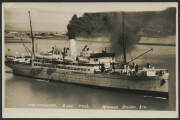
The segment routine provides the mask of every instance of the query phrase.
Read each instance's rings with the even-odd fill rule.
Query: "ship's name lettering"
[[[57,105],[55,104],[28,104],[29,107],[57,107]]]
[[[138,109],[137,106],[131,105],[122,105],[121,109]]]
[[[111,109],[116,110],[120,107],[116,106],[108,106],[110,105],[106,106],[108,105],[103,105],[102,108],[105,109]]]
[[[139,106],[139,110],[146,109],[147,109],[147,106],[143,105],[140,104]]]
[[[65,108],[73,108],[75,106],[71,104],[63,104],[62,107]]]
[[[89,108],[89,105],[87,105],[79,104],[78,107],[81,108],[85,109]]]

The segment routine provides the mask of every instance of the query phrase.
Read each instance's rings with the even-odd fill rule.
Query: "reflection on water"
[[[29,107],[30,104],[56,104],[57,107],[62,107],[63,104],[72,105],[76,108],[80,105],[88,105],[90,109],[101,109],[105,106],[118,106],[120,110],[124,107],[131,107],[135,106],[137,110],[140,105],[145,106],[145,110],[167,110],[175,108],[175,47],[165,47],[151,46],[155,50],[150,57],[150,55],[145,56],[138,60],[137,61],[145,62],[149,62],[158,67],[163,68],[167,68],[170,73],[170,77],[169,86],[170,90],[169,99],[164,99],[160,97],[153,97],[137,94],[133,94],[121,92],[120,91],[89,87],[77,85],[63,83],[43,81],[44,80],[35,79],[19,76],[14,75],[10,72],[5,72],[5,107],[11,108],[14,107]],[[14,43],[6,44],[5,50],[7,54],[11,54],[16,51],[22,51],[23,47],[19,44]],[[39,49],[44,50],[48,45],[56,45],[63,48],[67,41],[59,41],[50,41],[49,44],[44,42],[40,41]],[[98,43],[88,42],[89,47],[95,50],[101,50],[103,46],[108,46],[108,43]],[[137,46],[136,51],[132,52],[130,56],[135,56],[140,53],[142,53],[142,50],[146,48],[146,46]],[[84,45],[88,43],[83,42],[79,45],[78,50],[81,50]],[[5,71],[9,71],[11,69],[6,66]],[[9,47],[12,51],[6,51]],[[166,49],[166,53],[164,52]]]

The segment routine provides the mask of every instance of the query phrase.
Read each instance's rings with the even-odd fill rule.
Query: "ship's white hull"
[[[162,77],[134,77],[119,75],[110,74],[102,73],[95,74],[89,73],[83,73],[65,70],[54,68],[41,67],[39,68],[32,68],[31,66],[15,65],[13,68],[13,72],[16,74],[24,76],[36,78],[41,79],[45,79],[49,80],[60,81],[69,83],[73,83],[80,84],[96,86],[114,88],[119,88],[131,90],[139,90],[146,91],[159,92],[168,93],[168,79],[164,79],[162,75]]]

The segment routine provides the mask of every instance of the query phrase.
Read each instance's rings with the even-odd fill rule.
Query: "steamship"
[[[146,67],[139,67],[141,66],[134,63],[126,62],[126,47],[123,47],[123,62],[117,62],[115,58],[115,54],[106,50],[98,53],[92,52],[86,44],[79,55],[77,55],[76,48],[76,42],[75,38],[71,36],[69,42],[69,48],[64,48],[62,52],[59,52],[54,46],[51,52],[47,55],[36,54],[34,51],[34,39],[32,31],[31,18],[29,11],[30,24],[32,43],[32,48],[31,57],[22,57],[18,58],[14,57],[6,57],[5,63],[12,68],[14,74],[29,77],[40,79],[48,80],[57,81],[76,84],[83,85],[93,86],[107,88],[111,88],[127,90],[138,91],[152,92],[163,93],[168,93],[168,84],[169,74],[167,69],[159,69],[152,67],[148,62]],[[144,53],[144,54],[152,50],[152,49]]]

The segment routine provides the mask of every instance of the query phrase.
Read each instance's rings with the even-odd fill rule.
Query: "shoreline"
[[[148,45],[163,46],[174,46],[175,48],[176,44],[176,37],[174,36],[168,36],[166,37],[160,37],[156,38],[152,37],[141,37],[138,43],[135,44],[137,45]],[[78,38],[77,36],[76,40],[80,42],[90,42],[105,43],[110,43],[109,39],[108,37],[104,37],[90,38]],[[42,41],[53,41],[51,40],[56,41],[66,41],[69,39],[67,38],[56,37],[52,38],[40,39],[35,38],[39,41],[39,40]],[[15,39],[17,40],[4,40],[4,43],[31,43],[31,40],[19,40]]]

